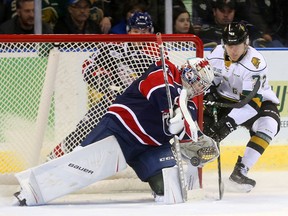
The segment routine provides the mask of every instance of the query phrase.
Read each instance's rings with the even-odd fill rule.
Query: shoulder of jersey
[[[224,61],[224,50],[222,46],[223,45],[218,45],[211,51],[212,52],[208,54],[207,57],[208,60],[217,59],[223,59]]]
[[[245,56],[240,62],[242,64],[247,68],[252,71],[259,71],[264,70],[267,66],[266,62],[262,54],[252,47],[249,47],[249,48]]]

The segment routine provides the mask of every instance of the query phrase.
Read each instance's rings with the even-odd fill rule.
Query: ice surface
[[[203,176],[204,189],[199,189],[189,192],[188,198],[188,202],[182,204],[168,205],[155,203],[149,191],[138,193],[91,194],[72,194],[56,200],[48,205],[35,207],[27,207],[11,206],[12,198],[10,195],[17,189],[12,186],[1,188],[0,197],[0,216],[29,216],[33,215],[42,216],[92,216],[103,215],[107,216],[111,215],[124,216],[144,216],[151,215],[180,216],[184,215],[199,216],[219,215],[224,216],[228,215],[239,216],[288,216],[288,170],[280,172],[250,172],[249,177],[254,178],[257,182],[256,187],[249,193],[244,193],[234,192],[229,189],[227,181],[229,173],[223,173],[223,179],[225,183],[225,193],[222,201],[218,200],[218,189],[217,172],[204,173]]]

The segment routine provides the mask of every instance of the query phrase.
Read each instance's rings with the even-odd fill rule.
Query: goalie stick
[[[164,78],[165,85],[167,98],[168,102],[169,112],[169,117],[172,118],[174,114],[173,112],[173,108],[172,99],[169,87],[168,76],[166,69],[166,67],[163,48],[163,44],[162,40],[161,33],[157,33],[156,35],[157,41],[159,48],[162,65],[162,67]],[[176,161],[178,166],[178,170],[180,181],[181,191],[184,203],[186,200],[187,202],[187,188],[185,182],[184,172],[182,156],[181,157],[180,145],[175,135],[173,144],[175,149],[175,153]]]
[[[198,128],[192,118],[188,110],[187,105],[187,90],[183,88],[181,91],[179,99],[179,103],[180,109],[184,118],[184,122],[186,130],[188,129],[189,134],[194,142],[197,142],[198,140]]]
[[[203,101],[204,105],[207,105],[216,107],[233,108],[240,108],[244,106],[250,102],[251,100],[256,94],[260,87],[260,78],[259,76],[252,91],[242,100],[236,103],[225,103],[213,101]]]

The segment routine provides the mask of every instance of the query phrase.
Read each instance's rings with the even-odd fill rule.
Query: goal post
[[[0,184],[15,184],[14,174],[18,172],[66,153],[72,151],[98,122],[115,97],[126,89],[130,83],[142,74],[150,63],[160,59],[156,35],[147,35],[0,35],[0,42],[0,161]],[[179,66],[189,57],[203,57],[203,43],[197,36],[189,34],[163,34],[162,39],[164,43],[165,55],[171,62]],[[202,106],[202,96],[197,96],[196,101],[199,107],[198,121],[201,128],[203,119]],[[84,70],[94,60],[97,54],[99,69]],[[202,186],[202,178],[201,169],[199,169],[200,188]]]

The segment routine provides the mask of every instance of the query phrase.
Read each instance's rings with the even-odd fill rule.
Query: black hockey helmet
[[[249,44],[248,37],[248,31],[245,25],[246,24],[241,23],[233,22],[229,24],[228,24],[224,29],[222,36],[223,43],[229,45],[235,45],[240,44],[244,42],[247,44]]]

